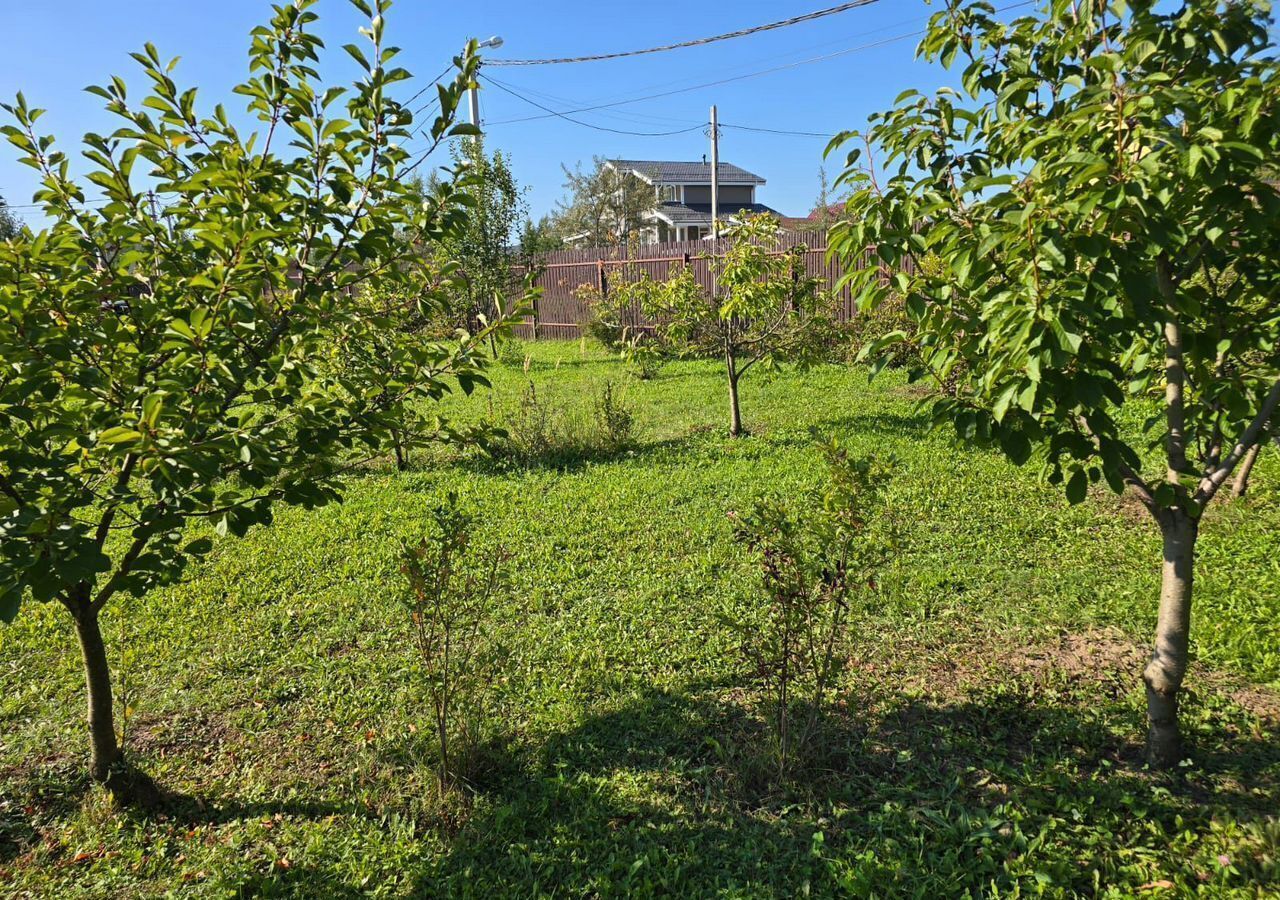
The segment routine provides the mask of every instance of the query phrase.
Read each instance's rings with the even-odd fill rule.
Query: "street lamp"
[[[479,129],[480,122],[478,92],[476,88],[472,87],[469,92],[470,122]],[[501,37],[496,35],[478,43],[478,49],[482,49],[491,48],[496,49],[501,47],[504,42]]]

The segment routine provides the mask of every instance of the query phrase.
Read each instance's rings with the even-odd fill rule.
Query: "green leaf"
[[[14,586],[8,586],[0,590],[0,621],[10,623],[15,620],[20,609],[22,598],[22,588]]]
[[[348,43],[343,45],[343,49],[366,71],[370,71],[372,67],[361,49],[355,44]]]
[[[207,538],[200,538],[192,541],[183,548],[183,552],[192,555],[204,555],[210,552],[213,548],[213,543],[211,539]]]
[[[1006,386],[996,399],[992,407],[992,414],[997,422],[1001,422],[1013,402],[1015,398],[1019,394],[1020,386],[1017,382],[1012,382]]]
[[[1022,431],[1009,431],[1002,434],[1000,440],[1001,449],[1016,466],[1024,465],[1030,458],[1032,454],[1032,445],[1027,436]]]
[[[1058,340],[1061,347],[1073,354],[1077,354],[1083,343],[1083,339],[1081,335],[1067,331],[1059,319],[1054,319],[1051,323],[1051,328]]]
[[[115,444],[134,442],[142,439],[143,434],[133,429],[123,426],[117,426],[107,429],[99,433],[98,438],[100,443]]]
[[[1066,498],[1071,505],[1078,505],[1086,498],[1089,481],[1087,474],[1083,469],[1076,469],[1068,480],[1066,486]]]

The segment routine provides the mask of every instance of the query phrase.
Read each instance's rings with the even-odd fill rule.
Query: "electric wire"
[[[863,52],[920,36],[926,33],[924,28],[909,32],[819,55],[750,72],[625,99],[582,106],[560,112],[503,119],[486,123],[491,126],[513,124],[550,118],[564,114],[575,114],[613,108],[653,100],[755,78],[856,53]],[[998,13],[1032,5],[1038,0],[1024,0],[997,8]]]
[[[492,121],[489,125],[504,125],[549,118],[566,114],[575,114],[611,108],[658,99],[767,75],[804,65],[822,61],[857,52],[868,50],[917,36],[924,32],[916,31],[853,47],[827,54],[748,73],[618,101],[598,104],[542,115],[535,115]]]
[[[644,132],[612,128],[591,123],[576,119],[566,113],[555,110],[504,85],[484,75],[479,75],[481,79],[503,91],[531,105],[547,112],[549,117],[558,117],[577,125],[599,131],[628,136],[662,137],[687,133],[707,127],[707,123],[700,123],[683,128],[666,131],[660,131]]]
[[[433,79],[400,105],[407,107],[413,103],[424,93],[431,88],[437,85],[440,81],[455,65],[451,62]],[[416,114],[431,105],[431,102],[438,102],[438,97],[430,101],[413,114]]]
[[[790,130],[741,125],[721,122],[719,127],[752,132],[790,136],[829,138],[833,136],[834,132],[830,133],[809,131]]]
[[[852,0],[845,3],[799,16],[721,34],[644,49],[571,57],[531,59],[493,60],[488,64],[496,67],[550,65],[602,61],[658,53],[704,45],[758,34],[824,18],[879,2],[879,0]]]
[[[543,114],[486,122],[489,127],[552,118],[560,118],[586,128],[620,135],[656,137],[677,135],[707,128],[707,122],[668,131],[641,132],[605,127],[573,118],[578,113],[605,110],[750,79],[883,46],[925,34],[923,29],[764,69],[642,96],[559,111],[536,101],[490,76],[479,75],[484,81],[541,110]],[[488,60],[485,65],[496,66],[528,65],[603,60],[659,52],[746,36],[828,16],[861,6],[871,5],[879,0],[860,0],[790,19],[697,40],[637,51],[572,58],[540,60]],[[808,137],[830,137],[823,133],[777,129],[721,123],[721,127],[763,133]],[[407,106],[440,81],[454,65],[450,64],[429,83],[415,93],[402,105]],[[20,216],[35,215],[20,211],[44,209],[45,203],[6,204],[7,208]],[[1031,5],[1037,0],[1024,0],[995,9],[997,13]],[[106,197],[83,201],[82,206],[89,208],[110,203]],[[413,112],[415,118],[438,101],[438,96]],[[429,150],[409,168],[411,172],[429,154]],[[421,132],[425,123],[409,135],[411,140]],[[658,119],[665,118],[633,113],[644,118]]]
[[[824,40],[785,52],[759,56],[752,61],[756,64],[771,63],[803,57],[831,47],[848,45],[853,40],[863,40],[873,35],[902,30],[909,26],[916,26],[929,17],[916,16],[871,29],[864,29],[852,35],[845,34],[837,38]],[[611,102],[626,99],[629,94],[618,94],[580,99],[572,99],[532,89],[527,86],[518,86],[526,92],[559,105],[570,106],[584,106],[590,104]],[[645,92],[657,91],[671,87],[689,86],[689,78],[683,77],[653,83],[638,89]],[[722,74],[726,76],[752,73],[754,65],[739,65],[726,67]],[[628,114],[644,118],[674,120],[670,118],[633,112]]]
[[[599,115],[618,120],[636,124],[666,125],[687,123],[688,119],[683,119],[633,111],[601,110]],[[596,101],[584,101],[533,89],[528,86],[517,86],[488,74],[487,78],[492,81],[523,92],[558,107],[573,107]]]

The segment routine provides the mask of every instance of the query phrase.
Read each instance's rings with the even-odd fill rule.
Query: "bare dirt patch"
[[[1149,657],[1150,649],[1113,627],[1095,627],[1035,635],[1013,634],[977,626],[940,629],[907,641],[877,642],[854,656],[850,669],[883,688],[929,698],[937,702],[961,702],[989,688],[1014,681],[1031,690],[1049,688],[1116,699],[1140,688],[1141,672]],[[1280,726],[1280,692],[1194,663],[1186,681],[1189,688],[1224,697],[1259,719],[1264,728]]]
[[[148,715],[129,723],[127,735],[128,750],[149,757],[163,759],[173,756],[181,756],[191,761],[213,762],[230,747],[239,743],[240,735],[220,714],[203,709],[164,717]]]
[[[1121,494],[1117,495],[1105,484],[1100,483],[1091,487],[1089,494],[1094,504],[1102,510],[1133,523],[1154,528],[1155,524],[1151,514],[1137,494],[1132,489],[1127,489]]]
[[[935,383],[923,382],[909,382],[893,386],[889,391],[892,394],[918,400],[926,399],[939,396],[939,389]]]
[[[1075,633],[1062,633],[1057,640],[1023,645],[1009,644],[990,647],[990,665],[1004,674],[1028,678],[1035,682],[1043,682],[1052,679],[1064,679],[1071,682],[1109,684],[1118,680],[1131,681],[1145,664],[1148,655],[1146,651],[1116,629],[1097,628]]]

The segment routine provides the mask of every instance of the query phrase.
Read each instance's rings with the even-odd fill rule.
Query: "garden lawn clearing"
[[[607,379],[634,415],[636,436],[629,450],[553,453],[520,465],[441,451],[403,474],[381,464],[346,479],[344,505],[281,511],[273,526],[224,540],[184,581],[104,617],[129,754],[171,794],[161,810],[120,812],[86,779],[81,665],[64,609],[32,606],[0,634],[0,881],[4,894],[65,897],[186,896],[814,896],[1103,895],[1262,897],[1280,889],[1280,453],[1265,452],[1248,499],[1212,511],[1202,531],[1185,724],[1192,758],[1173,776],[1143,769],[1144,704],[1140,674],[1157,607],[1159,534],[1139,508],[1100,489],[1073,508],[1029,466],[1003,480],[1010,463],[929,430],[917,408],[923,391],[892,372],[869,384],[865,371],[834,366],[743,381],[744,439],[728,439],[725,382],[715,361],[673,362],[652,381],[633,380],[617,357],[583,342],[521,347],[522,361],[494,368],[495,390],[446,402],[460,420],[510,420],[532,380],[545,407],[587,418]],[[812,430],[898,462],[887,501],[903,524],[902,549],[852,615],[848,664],[814,759],[803,774],[779,785],[760,762],[769,709],[724,618],[747,618],[760,603],[758,573],[733,539],[730,515],[767,490],[796,494],[823,473]],[[423,536],[428,511],[451,490],[479,517],[476,543],[509,551],[511,588],[494,613],[518,635],[496,688],[481,770],[466,796],[440,798],[434,784],[430,716],[401,603],[400,546]]]

